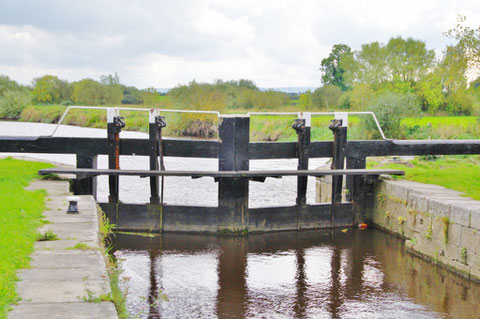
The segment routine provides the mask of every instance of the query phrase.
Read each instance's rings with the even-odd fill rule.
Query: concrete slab
[[[94,267],[82,269],[80,272],[78,268],[39,269],[39,268],[24,270],[19,273],[20,280],[27,282],[35,282],[64,281],[66,282],[77,281],[81,282],[86,281],[96,280],[98,281],[103,280],[107,280],[108,276],[105,269],[95,268]]]
[[[67,251],[60,253],[59,253],[46,250],[42,251],[36,251],[32,256],[31,268],[46,268],[50,269],[63,268],[86,268],[98,266],[104,264],[103,256],[99,252],[93,251],[89,251],[81,252],[73,251],[69,252]]]
[[[47,318],[52,319],[63,319],[67,318],[72,319],[113,319],[117,318],[117,314],[114,305],[110,302],[93,303],[77,302],[72,303],[49,303],[30,305],[20,304],[11,312],[9,314],[8,318],[13,319],[43,319]]]
[[[92,295],[97,297],[101,295],[108,294],[110,291],[105,280],[98,280],[96,281],[47,281],[41,282],[37,281],[33,282],[19,282],[18,285],[17,290],[21,297],[19,304],[40,303],[56,303],[77,302],[81,301],[88,296],[87,292],[91,292]]]

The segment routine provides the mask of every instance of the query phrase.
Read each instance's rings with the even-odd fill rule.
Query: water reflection
[[[336,230],[251,235],[246,238],[230,238],[198,235],[170,234],[154,237],[145,237],[117,234],[114,248],[122,251],[124,275],[131,278],[127,306],[131,314],[143,318],[371,318],[475,318],[479,312],[480,286],[429,264],[405,251],[401,240],[374,230],[341,232]],[[168,296],[168,301],[161,299],[160,290]]]

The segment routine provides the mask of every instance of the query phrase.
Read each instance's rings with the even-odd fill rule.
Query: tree
[[[23,110],[28,104],[30,101],[30,95],[26,92],[21,91],[17,90],[6,90],[0,98],[0,118],[7,119],[17,119]]]
[[[457,25],[453,28],[447,31],[445,35],[458,41],[457,46],[461,47],[464,53],[470,67],[474,68],[478,73],[480,66],[480,26],[477,28],[472,28],[465,25],[466,17],[459,15],[457,18]]]
[[[71,96],[72,90],[69,83],[67,81],[59,79],[57,76],[51,75],[44,75],[44,76],[37,78],[33,80],[34,88],[32,92],[32,97],[34,102],[39,103],[60,103],[63,101],[69,100]]]
[[[453,46],[447,46],[444,52],[444,56],[441,62],[440,62],[438,71],[439,71],[442,77],[443,87],[444,90],[447,95],[456,90],[466,87],[467,83],[467,79],[466,74],[468,67],[468,60],[466,56],[465,48],[459,45]]]
[[[123,88],[123,98],[121,102],[123,104],[133,104],[137,105],[145,103],[144,102],[142,96],[141,91],[139,90],[135,87],[131,86],[127,87],[128,86],[122,86]]]
[[[421,98],[422,109],[431,113],[435,113],[437,111],[442,108],[445,102],[445,97],[443,93],[442,77],[439,71],[435,70],[435,71],[430,73],[416,83],[417,95]]]
[[[117,73],[113,74],[115,75],[108,74],[110,75],[101,75],[100,78],[100,83],[104,85],[119,85],[120,83],[120,79]]]
[[[299,98],[299,105],[302,109],[309,110],[312,108],[312,93],[311,91],[307,91],[307,92],[301,94]]]
[[[392,82],[396,85],[408,87],[426,75],[433,68],[435,55],[433,50],[427,50],[424,42],[410,38],[406,39],[399,37],[391,38],[386,46],[378,42],[374,42],[362,45],[361,50],[354,52],[353,55],[344,57],[340,62],[340,66],[345,70],[344,77],[347,84],[353,86],[358,83],[363,83],[369,85],[375,90],[381,88],[385,83]]]
[[[187,85],[180,85],[170,90],[168,95],[172,97],[177,107],[188,109],[201,110],[217,110],[221,111],[225,108],[227,99],[225,92],[220,88],[217,85],[205,83],[199,83],[194,80]]]
[[[151,87],[150,87],[140,91],[140,94],[142,101],[143,99],[143,104],[147,106],[151,106],[158,105],[160,101],[160,95],[155,88]]]
[[[374,42],[362,45],[361,50],[356,52],[351,56],[345,56],[340,62],[340,66],[345,70],[344,77],[347,84],[353,86],[358,83],[362,83],[367,84],[375,88],[379,87],[384,82],[389,81],[389,73],[387,68],[386,53],[385,47],[380,42]]]
[[[22,88],[16,81],[12,80],[7,76],[4,75],[0,75],[0,96],[4,94],[7,91],[13,91],[22,90]]]
[[[123,90],[122,86],[118,84],[110,85],[105,85],[91,79],[84,79],[77,82],[72,83],[73,88],[73,92],[72,96],[73,100],[77,103],[88,105],[117,105],[121,103],[123,96]]]
[[[341,89],[336,86],[327,84],[315,90],[312,95],[312,106],[320,108],[331,109],[337,107],[340,98],[342,94]]]
[[[400,138],[402,134],[400,125],[401,119],[405,116],[417,116],[421,111],[420,104],[416,95],[410,93],[400,94],[393,92],[384,92],[371,101],[367,109],[375,114],[384,133],[388,137]],[[369,117],[365,119],[364,126],[367,137],[379,137],[380,135],[376,125],[372,118]]]
[[[413,83],[419,80],[427,74],[431,69],[434,62],[435,54],[433,50],[427,50],[424,42],[410,38],[406,40],[400,37],[390,39],[386,47],[386,60],[387,66],[390,72],[390,78],[394,80]]]
[[[352,108],[360,110],[365,110],[367,106],[374,94],[374,91],[368,84],[360,83],[355,86],[351,92],[350,99],[350,104]]]
[[[346,57],[352,56],[351,48],[347,45],[343,44],[337,44],[333,46],[332,51],[328,57],[323,59],[321,62],[322,81],[325,85],[326,84],[334,85],[338,87],[343,91],[347,91],[348,86],[344,79],[344,74],[345,70],[341,67],[340,61]]]

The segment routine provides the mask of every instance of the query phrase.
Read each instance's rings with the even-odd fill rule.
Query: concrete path
[[[31,268],[23,270],[19,273],[20,280],[16,286],[21,299],[8,314],[9,319],[46,318],[117,318],[117,312],[112,302],[93,303],[84,301],[88,291],[96,297],[110,293],[110,288],[106,268],[106,262],[100,250],[100,242],[98,234],[98,227],[97,206],[92,196],[80,196],[79,209],[80,213],[76,215],[66,214],[69,192],[69,183],[65,181],[35,181],[27,189],[31,190],[40,189],[45,189],[48,193],[44,215],[49,222],[39,229],[41,233],[51,230],[58,236],[59,240],[38,242],[35,245],[35,251],[32,255]],[[85,250],[72,248],[80,242],[90,247]]]

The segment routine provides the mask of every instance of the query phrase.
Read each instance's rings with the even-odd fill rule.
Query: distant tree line
[[[456,27],[444,33],[457,42],[445,48],[441,57],[436,57],[435,52],[427,49],[423,41],[410,38],[394,37],[385,44],[374,42],[362,45],[358,51],[354,51],[346,44],[335,44],[329,56],[321,61],[321,69],[323,86],[313,91],[302,94],[299,99],[300,107],[308,109],[321,109],[374,110],[379,112],[388,105],[395,109],[395,114],[422,113],[460,115],[480,114],[480,77],[468,84],[468,74],[480,74],[480,27],[475,29],[464,26],[465,18],[459,16]]]
[[[272,109],[278,108],[288,104],[290,100],[286,93],[271,90],[265,91],[260,91],[253,81],[244,79],[236,81],[235,80],[229,81],[217,80],[213,83],[201,83],[193,81],[186,85],[180,85],[170,90],[167,95],[171,97],[175,107],[181,107],[189,109],[217,110],[232,109],[249,109],[253,108]]]

